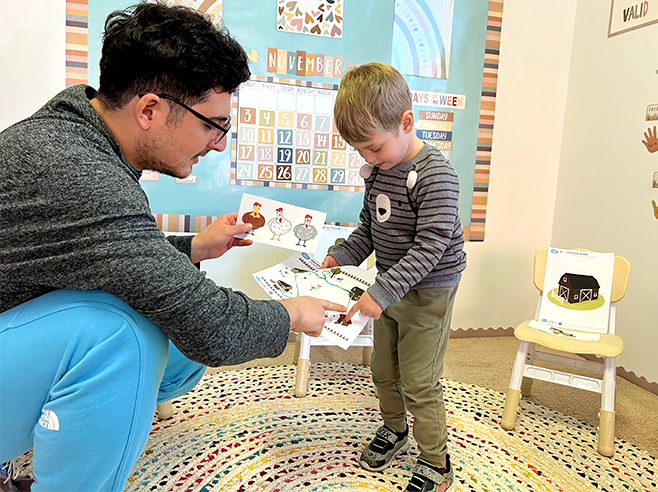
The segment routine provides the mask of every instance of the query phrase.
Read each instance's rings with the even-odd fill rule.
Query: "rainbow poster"
[[[454,0],[396,0],[392,46],[391,64],[404,74],[447,79],[449,66]]]

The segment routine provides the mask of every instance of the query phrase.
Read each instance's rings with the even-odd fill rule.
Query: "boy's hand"
[[[352,317],[356,312],[360,311],[362,315],[370,317],[378,321],[383,310],[379,304],[366,292],[360,298],[352,307],[347,314],[345,320],[350,321]]]
[[[331,256],[327,255],[324,259],[321,267],[322,269],[336,267],[341,265]]]

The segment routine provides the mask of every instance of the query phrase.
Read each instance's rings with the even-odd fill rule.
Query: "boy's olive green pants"
[[[398,304],[389,306],[374,323],[374,346],[371,365],[373,380],[378,392],[381,413],[385,424],[399,432],[406,430],[406,410],[414,416],[413,434],[417,442],[421,458],[440,468],[446,466],[447,439],[446,415],[441,378],[443,372],[445,355],[449,338],[453,306],[457,290],[456,286],[444,288],[430,288],[409,291]]]

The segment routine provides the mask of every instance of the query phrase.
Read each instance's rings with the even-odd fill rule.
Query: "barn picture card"
[[[234,236],[240,238],[251,239],[255,242],[262,243],[297,251],[302,251],[313,255],[317,248],[326,218],[326,213],[292,205],[262,197],[245,193],[242,197],[238,213],[237,224],[250,223],[254,226],[250,232]]]
[[[607,332],[614,263],[614,254],[585,251],[549,248],[548,251],[541,307],[538,318],[532,325],[541,329],[543,324],[548,327],[545,331],[560,336],[589,339],[577,333],[569,332],[570,329],[588,333],[603,334]]]

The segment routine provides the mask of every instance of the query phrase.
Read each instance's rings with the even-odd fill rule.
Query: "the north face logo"
[[[42,409],[42,414],[40,418],[38,423],[43,427],[49,430],[53,430],[58,431],[59,429],[59,421],[57,415],[53,411],[49,410]]]

